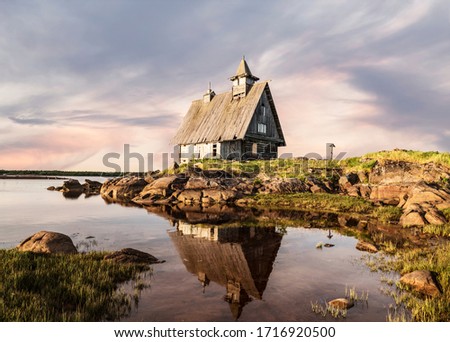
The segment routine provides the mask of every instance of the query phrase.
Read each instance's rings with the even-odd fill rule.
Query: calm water
[[[70,235],[80,250],[115,250],[126,247],[132,247],[152,254],[167,262],[155,265],[150,288],[143,291],[138,306],[125,321],[312,321],[335,320],[329,316],[325,318],[312,312],[311,302],[322,302],[344,296],[346,287],[355,287],[358,292],[364,291],[369,293],[368,303],[359,303],[348,311],[346,321],[385,321],[392,299],[381,293],[380,274],[370,272],[361,259],[365,253],[355,249],[357,240],[332,230],[333,237],[328,240],[328,230],[309,228],[289,228],[285,231],[274,228],[221,228],[205,225],[194,225],[148,213],[145,209],[105,203],[99,196],[66,200],[59,192],[46,191],[47,186],[60,186],[63,180],[0,180],[0,248],[10,248],[16,246],[23,239],[42,229],[60,232]],[[331,248],[315,249],[317,242],[332,242],[335,246]]]

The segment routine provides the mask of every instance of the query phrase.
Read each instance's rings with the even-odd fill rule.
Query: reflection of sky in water
[[[150,240],[158,239],[165,234],[164,230],[151,228],[162,228],[168,226],[165,221],[139,208],[130,208],[117,205],[108,205],[98,196],[86,198],[82,195],[77,199],[65,199],[61,193],[45,190],[50,186],[62,186],[63,180],[0,180],[0,248],[7,248],[15,246],[22,240],[39,230],[51,230],[67,234],[77,243],[89,236],[94,236],[98,244],[97,249],[115,249]],[[79,178],[80,182],[84,182],[84,178]]]
[[[113,204],[108,205],[98,196],[87,198],[65,199],[60,192],[46,191],[47,186],[60,186],[63,180],[0,180],[0,248],[9,248],[18,244],[21,240],[42,229],[57,231],[71,236],[80,249],[114,250],[126,247],[132,247],[151,253],[167,263],[155,265],[150,288],[143,292],[138,309],[127,319],[133,321],[231,321],[236,314],[224,299],[227,294],[227,286],[222,279],[214,282],[214,278],[230,277],[226,270],[231,264],[224,267],[212,257],[207,260],[214,265],[204,270],[219,272],[206,287],[202,287],[203,271],[194,267],[201,255],[192,254],[180,252],[184,242],[176,243],[172,237],[177,231],[167,220],[149,213],[144,209]],[[227,243],[236,250],[241,249],[246,256],[250,268],[267,267],[250,256],[260,250],[276,250],[269,272],[253,272],[254,277],[262,276],[269,279],[255,279],[255,282],[264,282],[262,299],[250,298],[241,309],[239,321],[319,321],[324,319],[311,311],[311,302],[322,302],[345,295],[346,286],[369,292],[369,306],[359,305],[348,311],[347,321],[385,321],[387,308],[391,300],[380,293],[379,274],[369,272],[359,259],[364,254],[354,248],[357,241],[353,238],[340,235],[337,231],[332,231],[333,239],[327,239],[328,230],[314,229],[288,228],[275,249],[267,249],[263,234],[261,241],[249,239],[245,241],[233,235],[232,241],[213,238],[197,238],[201,244],[214,244]],[[336,244],[331,248],[315,249],[318,242]],[[205,232],[192,227],[197,234],[207,237],[212,231],[207,227]],[[242,230],[242,236],[256,236]],[[188,233],[190,228],[185,225],[184,232]]]

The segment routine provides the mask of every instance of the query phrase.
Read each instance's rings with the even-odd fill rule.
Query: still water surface
[[[134,321],[335,321],[331,316],[323,317],[311,311],[311,302],[324,303],[329,300],[344,296],[346,287],[369,293],[368,302],[358,304],[348,311],[345,321],[385,321],[392,299],[381,293],[380,273],[371,273],[361,258],[365,253],[355,249],[357,240],[332,230],[332,239],[327,238],[328,230],[310,228],[290,227],[286,229],[249,227],[237,228],[222,228],[215,226],[197,226],[178,220],[171,220],[149,213],[145,209],[105,203],[100,196],[65,199],[60,192],[46,191],[47,186],[60,186],[63,180],[0,180],[0,248],[11,248],[27,237],[40,230],[51,230],[69,235],[80,250],[114,250],[130,247],[147,252],[167,262],[154,265],[150,288],[143,290],[138,306],[123,320]],[[331,248],[315,249],[317,242],[330,242],[336,246]]]

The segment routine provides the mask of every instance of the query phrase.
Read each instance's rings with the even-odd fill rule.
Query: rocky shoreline
[[[324,179],[319,177],[311,176],[306,179],[269,177],[264,174],[246,177],[234,177],[223,170],[202,170],[198,168],[191,168],[185,172],[172,175],[156,175],[145,177],[130,177],[110,179],[103,183],[99,191],[101,196],[108,202],[125,203],[145,206],[158,205],[168,205],[174,207],[185,207],[194,206],[207,207],[218,204],[224,205],[255,206],[252,196],[265,194],[278,195],[301,193],[323,193],[361,198],[370,202],[377,206],[390,206],[400,208],[402,213],[399,222],[403,227],[445,224],[449,222],[441,210],[450,208],[450,185],[445,180],[450,179],[450,169],[433,163],[422,164],[388,160],[376,163],[370,171],[351,172],[346,174],[335,173],[334,176]]]

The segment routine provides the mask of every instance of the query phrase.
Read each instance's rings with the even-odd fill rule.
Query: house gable
[[[273,102],[268,84],[267,84],[261,96],[252,118],[248,126],[245,138],[252,138],[270,141],[276,143],[280,146],[286,146],[285,141],[277,113]]]

